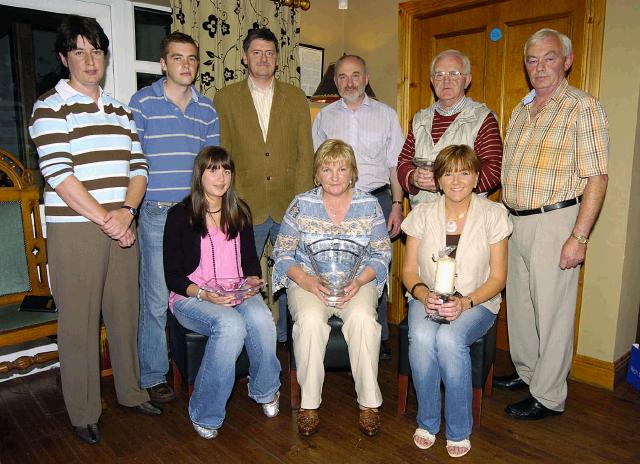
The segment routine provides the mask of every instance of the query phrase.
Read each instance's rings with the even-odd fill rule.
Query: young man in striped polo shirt
[[[106,324],[118,402],[143,414],[158,415],[162,411],[149,402],[149,396],[139,385],[136,333],[138,324],[138,260],[134,216],[144,194],[147,181],[147,164],[142,153],[133,118],[127,107],[103,91],[100,86],[104,73],[109,40],[95,19],[69,15],[60,23],[54,48],[62,64],[69,69],[70,80],[61,79],[55,87],[37,99],[29,125],[29,131],[38,152],[40,169],[46,181],[44,197],[48,236],[47,243],[52,292],[59,309],[58,336],[63,396],[74,432],[82,441],[92,444],[100,440],[99,420],[101,413],[99,365],[99,327],[101,314]]]
[[[163,39],[160,46],[161,52],[160,64],[165,76],[134,94],[130,103],[137,126],[143,152],[149,165],[149,180],[146,194],[140,210],[139,225],[140,255],[140,319],[138,333],[138,343],[141,388],[147,388],[153,401],[163,403],[173,400],[176,395],[166,381],[168,362],[165,329],[169,292],[165,283],[163,265],[163,233],[168,209],[189,194],[194,157],[202,147],[219,144],[219,132],[218,117],[211,100],[197,91],[193,85],[199,66],[198,47],[191,36],[175,31]]]

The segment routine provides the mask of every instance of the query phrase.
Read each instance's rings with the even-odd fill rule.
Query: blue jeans
[[[216,305],[207,301],[199,301],[193,297],[177,301],[174,305],[174,312],[177,319],[183,326],[195,332],[209,337],[196,379],[194,391],[189,402],[189,415],[192,421],[198,425],[209,428],[220,428],[224,420],[226,405],[235,382],[235,363],[245,345],[250,360],[249,377],[249,396],[260,404],[272,401],[280,386],[279,376],[281,367],[276,355],[276,333],[271,313],[259,295],[254,295],[233,308]]]
[[[253,225],[256,250],[259,260],[262,256],[266,243],[267,238],[270,238],[272,244],[274,244],[280,229],[280,223],[275,222],[270,216],[264,223]],[[287,328],[286,324],[287,306],[287,300],[286,291],[283,290],[276,295],[278,302],[279,317],[276,328],[277,330],[277,338],[278,342],[286,342],[287,338]]]
[[[169,291],[166,286],[164,274],[163,255],[163,235],[168,210],[171,206],[163,206],[154,201],[144,201],[140,207],[138,231],[138,235],[140,254],[140,271],[139,275],[140,295],[140,309],[138,331],[138,349],[140,372],[140,385],[143,389],[157,385],[166,381],[166,374],[169,368],[166,335],[166,314],[169,296]]]
[[[469,437],[472,430],[472,384],[469,346],[488,331],[497,316],[481,305],[477,305],[461,314],[457,319],[449,324],[439,324],[425,318],[424,304],[417,300],[411,299],[409,303],[409,357],[418,403],[417,423],[419,427],[435,435],[440,430],[441,402],[440,384],[442,379],[445,387],[445,405],[446,439],[459,441]]]

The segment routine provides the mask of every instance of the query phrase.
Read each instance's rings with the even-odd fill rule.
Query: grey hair
[[[561,42],[563,51],[563,55],[565,58],[571,54],[572,54],[572,44],[571,39],[567,36],[553,29],[547,28],[543,28],[534,33],[526,42],[524,46],[524,59],[526,60],[527,51],[530,46],[543,40],[548,37],[555,37]]]
[[[338,59],[335,64],[335,71],[337,71],[339,67],[340,64],[347,59],[354,59],[362,64],[363,68],[364,68],[365,74],[368,74],[367,65],[365,60],[360,56],[352,54],[345,54]]]
[[[454,49],[450,49],[441,52],[435,56],[431,63],[430,70],[430,75],[433,75],[435,72],[435,65],[438,60],[444,57],[449,56],[455,56],[461,60],[463,67],[462,73],[468,76],[471,72],[471,66],[470,59],[466,55],[459,51]]]

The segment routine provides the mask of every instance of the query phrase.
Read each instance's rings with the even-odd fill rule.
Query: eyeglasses
[[[435,81],[443,81],[447,76],[452,80],[458,80],[462,78],[462,77],[467,75],[458,71],[436,71],[432,76]]]

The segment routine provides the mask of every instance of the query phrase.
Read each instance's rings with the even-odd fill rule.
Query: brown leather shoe
[[[374,436],[379,432],[381,424],[380,414],[378,410],[369,408],[365,408],[360,410],[359,419],[359,428],[361,432],[368,436]]]
[[[297,425],[299,433],[304,436],[309,436],[317,432],[319,424],[319,417],[317,409],[299,409],[297,416]]]

